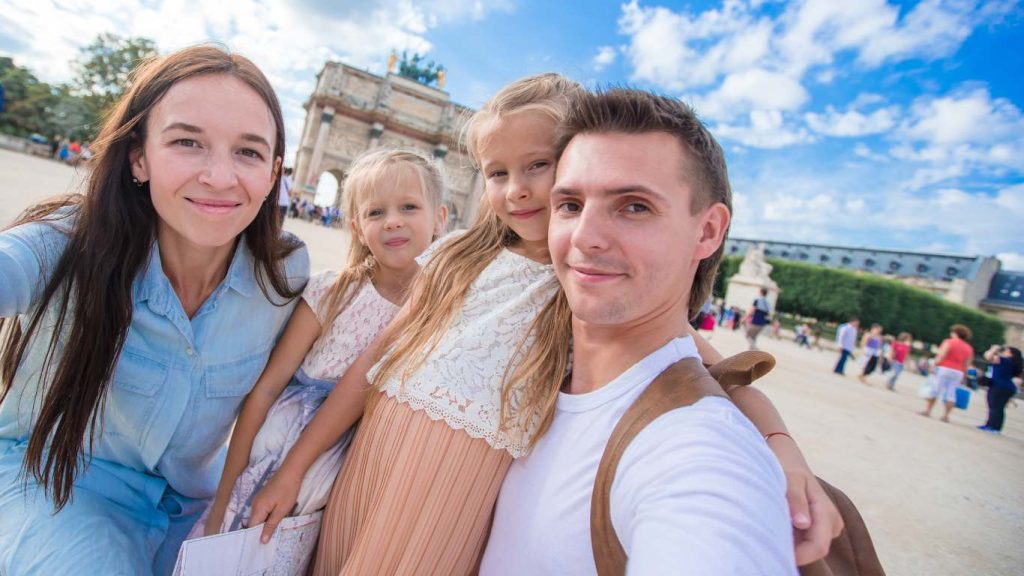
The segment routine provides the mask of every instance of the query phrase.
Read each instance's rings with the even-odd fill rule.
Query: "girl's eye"
[[[367,212],[367,217],[377,217],[382,215],[383,214],[383,210],[379,209],[372,209]]]
[[[488,174],[487,178],[492,179],[500,178],[506,176],[507,172],[501,170],[497,170],[492,172]]]
[[[247,157],[255,159],[262,160],[263,158],[261,153],[253,149],[245,148],[240,151],[240,154]]]
[[[413,211],[418,209],[419,207],[418,205],[409,203],[402,206],[403,210],[409,211]]]
[[[549,162],[545,160],[546,161],[539,161],[534,163],[531,167],[533,169],[538,169],[546,167],[551,164]]]

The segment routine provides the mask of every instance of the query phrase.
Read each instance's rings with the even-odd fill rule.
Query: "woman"
[[[960,324],[956,324],[950,327],[950,336],[941,343],[935,359],[936,367],[931,382],[931,387],[926,402],[926,408],[918,414],[929,418],[937,399],[941,398],[945,405],[945,411],[941,420],[949,423],[949,416],[955,404],[956,394],[956,389],[961,383],[968,368],[972,363],[975,349],[966,342],[971,339],[972,333],[970,329]]]
[[[280,106],[267,80],[249,60],[212,47],[193,47],[147,62],[136,71],[130,88],[110,113],[97,140],[87,193],[34,207],[0,235],[0,316],[9,330],[3,342],[0,417],[0,574],[165,574],[171,571],[180,541],[215,490],[228,434],[241,402],[259,374],[308,274],[308,255],[297,239],[281,236],[275,206],[285,139]]]
[[[989,408],[989,414],[986,424],[978,427],[982,430],[999,434],[1003,426],[1005,415],[1005,407],[1011,398],[1017,394],[1018,390],[1013,380],[1020,377],[1022,373],[1022,355],[1020,349],[1012,347],[995,345],[984,353],[984,358],[991,364],[992,372],[987,399]]]

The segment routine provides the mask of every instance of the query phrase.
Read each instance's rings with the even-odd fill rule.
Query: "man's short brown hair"
[[[658,132],[670,134],[678,140],[684,151],[682,159],[683,172],[682,177],[692,188],[691,209],[692,215],[715,203],[723,203],[731,214],[731,191],[725,158],[721,147],[690,106],[676,99],[634,89],[615,88],[593,93],[586,92],[576,96],[559,128],[556,150],[560,156],[572,138],[579,134],[592,133],[613,133],[640,134]],[[711,293],[718,268],[724,253],[724,242],[715,253],[701,261],[696,271],[688,302],[689,314],[695,315]]]

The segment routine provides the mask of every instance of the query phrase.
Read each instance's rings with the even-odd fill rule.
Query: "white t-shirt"
[[[628,556],[628,574],[745,575],[796,575],[792,536],[782,471],[759,433],[731,402],[722,398],[706,398],[691,406],[674,410],[656,419],[633,440],[621,459],[611,491],[611,521]],[[674,339],[595,392],[575,395],[560,393],[552,426],[528,456],[514,461],[502,487],[481,571],[483,575],[595,574],[590,535],[590,503],[594,480],[605,445],[622,414],[661,371],[680,359],[699,356],[691,338]]]
[[[283,175],[280,182],[278,205],[282,207],[288,207],[290,204],[290,192],[293,186],[293,182],[291,176]]]

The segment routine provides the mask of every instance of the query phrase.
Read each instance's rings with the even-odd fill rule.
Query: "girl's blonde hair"
[[[519,241],[519,236],[494,213],[484,194],[474,223],[468,231],[439,248],[412,286],[406,313],[399,316],[383,337],[384,344],[391,349],[375,374],[372,385],[378,389],[398,372],[403,383],[422,366],[460,311],[469,287],[501,250]],[[536,430],[529,443],[531,447],[549,426],[560,385],[567,372],[571,332],[570,311],[562,290],[558,291],[541,311],[519,344],[503,378],[501,398],[501,429]],[[467,121],[463,139],[478,169],[482,166],[480,155],[481,142],[491,121],[519,113],[534,112],[548,115],[556,124],[563,119],[574,96],[584,89],[578,84],[557,74],[549,73],[521,79],[505,87]],[[555,129],[550,137],[554,150]]]
[[[431,211],[441,206],[444,185],[443,176],[435,163],[415,152],[404,150],[375,150],[364,153],[354,161],[344,182],[342,193],[346,216],[358,226],[360,210],[378,189],[395,184],[394,180],[403,170],[414,173]],[[318,315],[325,320],[325,326],[329,326],[348,305],[366,282],[371,279],[377,267],[377,263],[369,248],[353,234],[349,246],[347,265],[340,273],[321,301]]]

